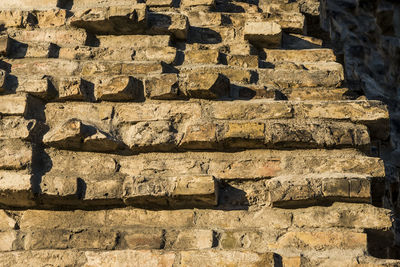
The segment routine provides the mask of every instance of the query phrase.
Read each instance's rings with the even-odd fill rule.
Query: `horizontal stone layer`
[[[231,122],[208,122],[200,121],[184,125],[163,121],[140,122],[133,125],[125,125],[115,128],[113,133],[103,132],[95,126],[75,119],[71,119],[49,131],[43,138],[43,142],[48,146],[70,150],[115,152],[126,147],[135,152],[182,150],[221,150],[253,148],[272,148],[276,149],[293,148],[330,148],[353,147],[368,150],[370,143],[370,139],[367,127],[348,123],[341,123],[318,121],[294,121],[290,120],[261,122],[254,123],[248,122],[239,123]]]
[[[78,176],[101,175],[111,176],[119,173],[134,176],[163,176],[172,177],[185,174],[190,175],[210,175],[223,180],[240,179],[258,179],[292,175],[327,174],[338,173],[362,175],[379,178],[384,177],[385,173],[383,161],[378,158],[368,157],[354,150],[347,149],[337,150],[296,150],[296,152],[280,150],[256,150],[232,153],[212,152],[159,153],[149,153],[132,156],[124,156],[96,153],[64,151],[47,148],[46,153],[53,165],[48,174],[67,174],[66,170],[70,173]],[[92,166],[98,166],[94,170]]]
[[[375,207],[369,204],[343,203],[335,203],[330,207],[315,207],[292,209],[269,208],[265,207],[258,210],[233,210],[229,211],[204,209],[198,210],[187,209],[181,210],[162,210],[156,211],[130,208],[90,211],[78,210],[72,211],[28,210],[19,212],[19,228],[23,231],[39,229],[73,229],[96,228],[126,229],[147,228],[161,228],[166,229],[187,228],[210,229],[223,232],[227,230],[250,231],[256,228],[270,230],[280,230],[318,229],[322,232],[329,228],[358,229],[367,229],[386,230],[392,227],[392,222],[390,216],[390,210]],[[8,215],[3,217],[10,223],[4,226],[4,230],[11,230],[15,227]],[[42,218],[47,218],[44,222]]]
[[[186,176],[157,178],[147,177],[138,177],[115,175],[111,178],[105,177],[83,176],[79,177],[72,175],[61,175],[44,175],[40,184],[41,192],[39,198],[42,205],[51,207],[59,205],[68,206],[88,206],[105,205],[109,206],[116,205],[128,205],[151,208],[158,208],[162,207],[167,208],[212,207],[218,204],[218,185],[212,176]]]

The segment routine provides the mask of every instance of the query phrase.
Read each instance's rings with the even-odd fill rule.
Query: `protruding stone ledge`
[[[32,175],[25,171],[10,171],[0,170],[0,204],[5,206],[12,207],[32,207],[36,205],[32,189],[31,184]]]
[[[78,10],[74,10],[74,15],[71,17],[69,22],[72,27],[83,28],[90,32],[98,34],[136,34],[141,33],[145,30],[147,11],[145,3],[131,6],[120,6],[102,7]]]
[[[94,175],[99,176],[103,175],[112,176],[118,172],[129,176],[157,176],[178,177],[182,175],[213,175],[216,179],[227,180],[254,180],[293,175],[300,176],[307,176],[311,174],[317,174],[342,173],[381,178],[385,176],[384,162],[378,158],[365,156],[360,152],[352,149],[330,150],[296,150],[296,152],[283,150],[250,150],[232,153],[216,152],[155,153],[145,153],[133,156],[121,156],[108,154],[66,151],[51,149],[47,149],[46,152],[53,165],[49,173],[57,175],[64,170],[68,169],[70,173],[77,177]],[[94,170],[92,166],[99,166]]]
[[[54,207],[61,205],[72,207],[92,207],[97,205],[104,206],[133,206],[147,208],[191,208],[195,207],[199,208],[212,207],[218,205],[218,185],[212,176],[200,175],[192,175],[194,176],[183,175],[176,177],[134,177],[114,174],[112,179],[103,176],[83,175],[75,176],[71,174],[65,177],[61,174],[50,174],[42,177],[41,188],[40,203],[45,207]]]
[[[354,175],[339,175],[327,174],[325,175],[290,176],[284,177],[275,177],[266,182],[266,191],[268,202],[274,207],[292,208],[316,204],[331,203],[335,201],[360,202],[371,203],[371,177],[365,177]]]

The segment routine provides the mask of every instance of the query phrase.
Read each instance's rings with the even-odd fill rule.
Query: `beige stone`
[[[145,81],[146,97],[151,99],[164,100],[170,100],[178,98],[179,87],[178,78],[176,74],[163,74],[152,77],[148,77]]]
[[[28,100],[27,96],[22,94],[23,95],[6,95],[0,96],[0,114],[7,115],[24,115],[27,113],[28,105]]]
[[[229,95],[229,79],[224,76],[225,75],[214,73],[200,73],[194,72],[189,74],[186,78],[184,83],[181,87],[183,91],[187,96],[195,98],[216,99],[225,96]]]
[[[0,56],[6,56],[8,53],[10,45],[10,41],[8,35],[0,35]]]
[[[0,140],[11,139],[20,139],[29,140],[34,132],[37,125],[38,125],[36,120],[27,120],[23,118],[14,116],[9,116],[11,117],[6,117],[0,120]]]
[[[111,101],[117,101],[130,100],[139,99],[141,91],[143,91],[143,85],[141,81],[132,77],[122,76],[118,76],[116,77],[106,77],[99,79],[95,82],[95,97],[100,100]]]
[[[16,222],[14,218],[8,214],[7,213],[6,211],[2,210],[0,212],[0,230],[3,231],[11,230],[15,228],[16,224]]]
[[[215,4],[215,1],[213,0],[183,0],[181,3],[182,6],[185,7],[198,6],[202,5],[211,6]]]
[[[154,251],[148,250],[117,250],[115,251],[105,251],[101,252],[89,251],[85,252],[85,255],[88,261],[82,266],[88,267],[92,267],[101,265],[104,266],[113,266],[117,265],[122,267],[126,267],[130,266],[135,267],[151,267],[155,266],[160,267],[172,267],[174,263],[176,256],[174,252],[163,252],[155,250]]]
[[[30,144],[20,140],[13,140],[7,139],[9,140],[0,140],[0,149],[2,152],[2,156],[0,159],[0,169],[21,169],[29,167],[31,165],[32,157],[32,148]]]
[[[271,48],[275,48],[280,47],[282,38],[282,29],[280,25],[276,23],[272,22],[246,22],[244,29],[244,38],[252,43],[257,46]]]
[[[41,11],[36,11],[35,14],[37,18],[39,27],[41,28],[50,27],[55,27],[62,26],[66,23],[67,15],[67,10],[63,9],[49,9],[51,10]]]
[[[280,237],[276,243],[268,246],[272,249],[281,249],[290,247],[304,251],[309,250],[334,249],[334,248],[341,249],[367,249],[367,237],[365,233],[360,233],[347,231],[345,232],[291,232],[287,233]]]
[[[17,239],[17,235],[16,231],[7,231],[5,232],[0,232],[0,251],[2,252],[7,251],[11,251],[15,249],[14,241],[15,243]]]
[[[274,254],[270,253],[260,254],[248,251],[227,251],[205,250],[198,251],[185,251],[181,252],[181,264],[184,266],[205,266],[209,267],[214,266],[245,266],[254,267],[261,266],[272,267],[275,263],[274,258]]]
[[[186,250],[193,249],[193,250],[200,249],[210,249],[213,244],[213,231],[209,230],[199,229],[187,229],[189,230],[175,231],[167,231],[166,238],[166,249],[182,250]]]
[[[185,52],[185,64],[218,64],[220,54],[218,50],[212,49],[208,49],[210,50],[190,50]]]
[[[126,6],[121,6],[99,7],[88,9],[76,10],[74,14],[70,19],[70,23],[73,27],[86,29],[88,32],[92,32],[98,34],[133,34],[141,33],[145,24],[146,18],[146,8],[145,4],[136,4],[138,5]]]

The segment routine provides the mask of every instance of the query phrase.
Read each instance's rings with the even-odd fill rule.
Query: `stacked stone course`
[[[342,65],[338,63],[334,52],[315,36],[319,5],[317,1],[264,0],[257,1],[176,0],[2,0],[0,14],[0,203],[0,266],[292,266],[399,266],[391,210],[383,208],[385,176],[385,163],[378,157],[376,144],[389,139],[389,113],[383,102],[360,99],[358,92],[347,88]]]

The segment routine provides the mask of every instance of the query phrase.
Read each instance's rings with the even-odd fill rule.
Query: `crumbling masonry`
[[[392,65],[377,96],[372,94],[373,81],[381,82],[377,71],[366,72],[359,56],[352,54],[355,46],[364,46],[353,37],[358,36],[351,19],[372,18],[378,13],[376,28],[390,24],[387,19],[382,22],[379,10],[387,12],[390,1],[374,1],[377,12],[366,11],[362,1],[267,0],[0,0],[0,266],[136,266],[140,267],[217,266],[263,267],[270,266],[300,267],[311,266],[400,266],[400,227],[396,224],[400,207],[396,154],[400,137],[392,130],[391,143],[389,112],[397,111],[384,92],[388,84],[395,85],[399,65]],[[377,32],[384,36],[388,31],[399,41],[400,31],[397,26]],[[400,42],[391,40],[391,51],[399,51]],[[396,120],[392,119],[392,129],[396,129]],[[397,16],[392,12],[392,24]]]

